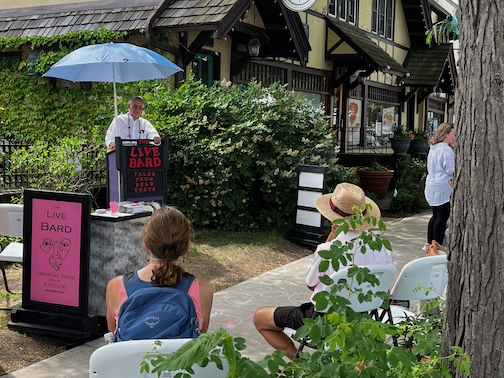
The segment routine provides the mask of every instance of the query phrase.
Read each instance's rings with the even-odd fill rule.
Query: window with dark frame
[[[372,0],[372,9],[371,30],[372,32],[381,36],[388,39],[392,39],[394,31],[394,8],[395,0]]]
[[[328,0],[328,14],[332,16],[337,17],[340,19],[352,24],[356,24],[357,6],[358,0]]]

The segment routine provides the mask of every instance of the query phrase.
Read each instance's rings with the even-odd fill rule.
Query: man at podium
[[[108,129],[105,140],[108,151],[115,150],[115,137],[118,136],[122,139],[146,139],[153,140],[155,144],[159,144],[161,141],[159,134],[150,122],[140,116],[144,107],[144,102],[142,98],[138,96],[135,96],[130,99],[127,105],[128,113],[117,116],[117,129],[116,126],[116,119],[113,120]]]

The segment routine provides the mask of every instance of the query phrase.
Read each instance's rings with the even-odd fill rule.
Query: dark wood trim
[[[215,30],[214,38],[219,39],[223,39],[227,35],[228,35],[232,27],[238,22],[240,22],[239,19],[242,18],[246,11],[251,6],[252,0],[238,0],[235,4],[222,20],[221,22],[213,26]]]
[[[376,39],[380,41],[381,42],[385,43],[394,47],[399,48],[403,50],[408,51],[411,49],[407,47],[399,44],[393,41],[372,32],[370,32],[363,30],[369,38]]]
[[[372,81],[370,81],[368,82],[369,86],[379,88],[388,90],[396,92],[402,92],[402,91],[401,87],[397,87],[386,84],[376,82]]]
[[[196,54],[201,51],[201,50],[207,41],[210,40],[213,33],[212,31],[201,31],[188,48],[187,50],[181,50],[183,58],[183,63],[184,67],[188,65],[193,59]]]
[[[350,77],[353,76],[357,69],[353,68],[352,69],[348,68],[346,72],[339,78],[335,80],[333,85],[335,88],[340,86],[341,85],[346,83],[349,82]],[[348,86],[348,84],[345,88],[345,92],[344,93],[348,96],[349,91]]]
[[[412,98],[419,89],[419,87],[410,87],[410,91],[404,95],[404,99],[403,99],[405,102]]]
[[[331,77],[331,71],[323,70],[296,65],[292,63],[289,63],[264,59],[254,58],[251,61],[257,64],[265,65],[282,68],[287,69],[291,69],[298,72],[307,73],[313,74],[319,76]]]

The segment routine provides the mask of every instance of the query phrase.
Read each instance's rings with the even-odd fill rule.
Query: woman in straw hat
[[[332,244],[338,239],[344,245],[357,237],[360,229],[367,230],[373,227],[372,223],[364,222],[357,230],[351,229],[347,234],[341,233],[335,238],[334,233],[337,227],[333,225],[330,233],[325,243],[318,245],[314,255],[314,260],[306,278],[306,283],[309,289],[314,291],[310,302],[305,303],[298,307],[292,306],[279,307],[269,306],[259,308],[254,315],[254,323],[257,329],[271,346],[276,349],[285,351],[288,358],[293,359],[297,351],[292,340],[283,332],[283,328],[290,328],[297,329],[303,325],[302,318],[312,318],[314,311],[313,296],[323,288],[320,277],[326,275],[331,275],[334,271],[331,264],[326,272],[320,273],[318,267],[323,259],[319,256],[318,251],[330,250]],[[355,215],[357,211],[366,203],[372,206],[372,210],[367,210],[365,216],[380,218],[381,214],[378,205],[373,201],[365,196],[361,188],[355,185],[347,183],[340,183],[332,193],[320,196],[315,202],[316,209],[326,218],[331,221]],[[359,248],[354,257],[353,263],[359,266],[375,264],[392,263],[390,252],[384,247],[379,251],[374,251],[367,247],[364,254]]]

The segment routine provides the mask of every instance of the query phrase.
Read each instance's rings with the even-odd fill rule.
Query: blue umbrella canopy
[[[107,43],[105,44],[91,45],[80,48],[70,53],[52,66],[43,76],[59,78],[75,82],[113,82],[122,83],[163,78],[183,70],[161,55],[148,49],[126,43]]]
[[[82,47],[70,53],[53,65],[43,76],[63,79],[75,82],[112,82],[114,91],[114,111],[116,119],[118,114],[117,107],[116,82],[121,83],[155,79],[166,78],[182,69],[161,55],[151,50],[127,43],[106,43]]]

